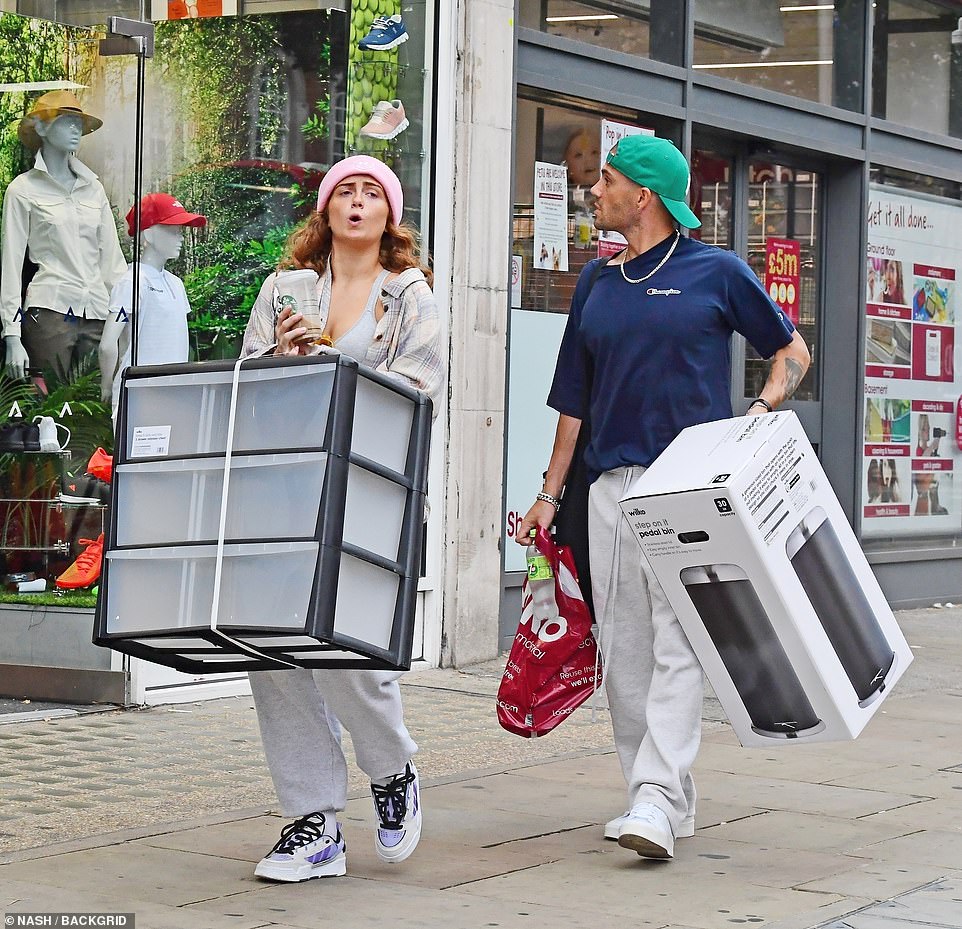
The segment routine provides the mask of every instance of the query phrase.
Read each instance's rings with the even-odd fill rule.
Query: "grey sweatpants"
[[[618,469],[602,474],[589,491],[589,553],[595,611],[604,663],[604,677],[618,755],[628,787],[628,806],[650,801],[664,811],[675,833],[683,819],[695,810],[695,790],[690,771],[700,744],[703,689],[703,672],[685,634],[631,532],[618,504],[632,478],[644,472],[643,467]]]
[[[341,723],[350,732],[358,764],[371,780],[382,780],[401,772],[418,749],[404,723],[398,679],[402,672],[355,670],[291,670],[252,672],[249,676],[266,758],[283,814],[292,818],[318,811],[343,810],[346,804],[347,770],[340,739]]]

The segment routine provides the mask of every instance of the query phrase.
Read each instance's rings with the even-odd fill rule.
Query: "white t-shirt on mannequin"
[[[190,309],[184,285],[180,278],[165,270],[158,269],[142,262],[140,266],[140,302],[138,314],[138,365],[181,363],[189,361],[189,341],[187,319]],[[131,264],[124,275],[113,288],[110,300],[110,319],[123,321],[125,313],[129,321],[132,303],[133,269]],[[118,400],[121,374],[131,363],[129,334],[125,333],[121,339],[122,356],[113,381],[112,396],[115,413]]]

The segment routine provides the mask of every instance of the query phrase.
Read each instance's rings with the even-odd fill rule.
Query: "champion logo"
[[[649,288],[646,294],[650,296],[655,295],[664,295],[662,296],[680,295],[681,291],[673,288],[663,289]]]

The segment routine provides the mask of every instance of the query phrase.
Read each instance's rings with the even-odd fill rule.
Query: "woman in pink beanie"
[[[400,181],[390,168],[370,156],[353,156],[333,165],[320,186],[316,212],[291,236],[281,268],[264,281],[245,334],[243,353],[306,354],[321,351],[321,346],[306,344],[302,315],[279,303],[278,278],[288,269],[316,271],[323,343],[429,395],[437,407],[446,374],[439,313],[430,286],[430,271],[420,266],[415,233],[402,222],[403,197]],[[257,877],[289,882],[346,874],[346,851],[336,814],[346,805],[347,771],[340,741],[341,724],[350,731],[359,767],[370,777],[377,823],[375,846],[379,857],[388,862],[401,862],[413,852],[422,831],[418,774],[412,759],[417,747],[404,724],[397,672],[358,670],[295,670],[252,672],[250,678],[265,754],[283,812],[294,820],[282,830],[280,840],[255,868]]]

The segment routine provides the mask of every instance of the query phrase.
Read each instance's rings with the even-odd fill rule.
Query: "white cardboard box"
[[[856,738],[912,660],[912,654],[795,414],[789,411],[710,423],[685,429],[646,472],[630,486],[620,506],[677,615],[742,744],[760,746]]]

